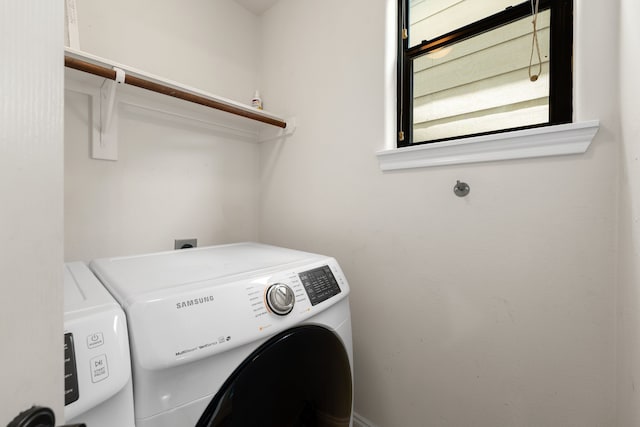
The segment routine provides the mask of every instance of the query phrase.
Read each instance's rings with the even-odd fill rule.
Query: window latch
[[[405,40],[408,38],[408,33],[406,28],[403,28],[402,31],[402,39]]]

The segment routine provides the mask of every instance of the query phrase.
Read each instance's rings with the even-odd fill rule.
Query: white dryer
[[[136,427],[292,426],[350,426],[352,417],[352,345],[348,283],[336,260],[325,256],[254,243],[242,243],[127,257],[94,260],[90,266],[123,307],[128,318],[133,370]]]
[[[91,427],[134,427],[134,417],[129,346],[125,315],[121,308],[84,263],[75,262],[64,265],[64,336],[65,402],[64,415],[67,423],[85,423]]]

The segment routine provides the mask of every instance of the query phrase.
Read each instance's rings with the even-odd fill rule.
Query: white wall
[[[637,77],[640,72],[640,62],[637,53],[640,37],[637,26],[637,18],[640,14],[640,6],[637,1],[622,0],[620,12],[620,70],[619,81],[621,88],[621,126],[622,132],[619,231],[619,255],[618,338],[618,426],[625,427],[640,425],[640,389],[638,385],[640,377],[640,317],[638,313],[640,309],[640,126],[638,119],[640,86]]]
[[[81,50],[237,101],[249,103],[254,93],[259,74],[260,50],[256,42],[259,38],[259,18],[232,0],[164,0],[160,2],[149,0],[129,1],[125,0],[103,1],[76,0],[77,4]]]
[[[365,0],[316,2],[283,0],[263,15],[263,91],[275,111],[298,117],[299,128],[291,139],[262,145],[262,178],[260,231],[261,241],[337,256],[351,283],[355,366],[355,410],[380,426],[528,426],[567,427],[610,426],[615,424],[615,279],[617,163],[617,65],[616,38],[617,10],[601,2],[576,1],[577,32],[575,65],[577,120],[601,119],[601,129],[585,155],[380,173],[374,151],[393,146],[395,97],[393,52],[385,57],[389,24],[393,25],[394,1],[370,2]],[[465,200],[455,197],[452,188],[458,178],[471,184],[471,193]]]
[[[65,109],[65,260],[75,260],[173,249],[173,239],[197,237],[200,245],[257,239],[258,207],[259,151],[254,138],[225,129],[234,116],[209,114],[208,109],[146,93],[141,90],[127,88],[118,90],[118,121],[119,159],[115,162],[89,159],[89,141],[91,134],[90,97],[67,89]],[[186,4],[177,0],[162,1],[161,7],[153,2],[138,1],[94,2],[78,0],[80,40],[82,50],[223,96],[247,103],[253,95],[259,71],[258,18],[231,0],[197,1]]]
[[[40,1],[19,2],[3,1],[0,5],[0,57],[2,61],[0,76],[0,212],[0,271],[2,275],[0,282],[0,339],[1,344],[0,365],[0,425],[7,425],[18,413],[36,404],[52,407],[61,420],[63,403],[62,258],[62,196],[63,186],[62,131],[63,65],[61,52],[63,28],[62,2]]]

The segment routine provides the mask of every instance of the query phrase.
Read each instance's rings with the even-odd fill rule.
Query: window
[[[572,121],[572,0],[529,0],[514,5],[513,0],[399,0],[398,85],[398,147],[549,125],[568,123]]]

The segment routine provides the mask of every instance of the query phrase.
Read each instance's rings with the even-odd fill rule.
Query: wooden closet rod
[[[240,108],[194,94],[140,78],[126,73],[124,82],[130,85],[177,98],[187,101],[223,111],[282,128],[286,128],[287,124],[282,121],[244,110]],[[117,71],[81,60],[65,55],[65,66],[71,68],[99,76],[108,79],[115,80]]]

